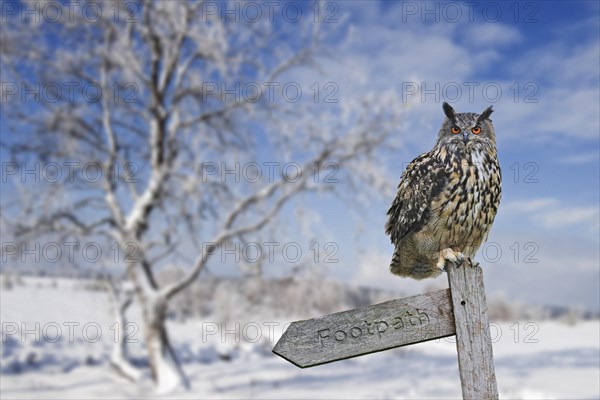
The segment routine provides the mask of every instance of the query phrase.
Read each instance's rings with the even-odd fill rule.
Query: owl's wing
[[[410,232],[417,231],[427,222],[432,201],[436,198],[447,184],[448,176],[444,166],[430,153],[425,153],[411,162],[402,175],[397,194],[387,214],[386,233],[391,236],[391,241],[395,244]]]

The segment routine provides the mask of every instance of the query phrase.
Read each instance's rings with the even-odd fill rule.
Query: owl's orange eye
[[[478,134],[481,132],[481,128],[478,126],[476,126],[472,128],[472,133],[477,135]]]
[[[451,129],[451,131],[453,134],[457,134],[461,131],[459,127],[455,126],[454,125]]]

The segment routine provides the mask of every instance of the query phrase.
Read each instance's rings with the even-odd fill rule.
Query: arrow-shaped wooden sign
[[[450,289],[390,301],[379,304],[292,323],[275,346],[273,352],[299,367],[304,368],[425,341],[456,335],[459,370],[464,399],[498,399],[498,395],[489,330],[486,301],[481,267],[464,264],[460,267],[446,264]]]
[[[293,322],[285,332],[272,351],[301,368],[309,367],[402,346],[454,335],[455,327],[449,289],[390,301],[362,308],[337,313],[313,319]]]

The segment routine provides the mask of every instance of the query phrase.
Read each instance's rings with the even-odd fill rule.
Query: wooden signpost
[[[472,267],[465,262],[461,266],[447,265],[449,289],[386,302],[362,308],[337,313],[313,319],[292,322],[272,351],[300,368],[310,367],[398,347],[455,335],[463,399],[498,399],[498,394],[494,366],[482,272],[480,266]]]

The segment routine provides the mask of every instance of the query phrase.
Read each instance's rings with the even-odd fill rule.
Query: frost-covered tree
[[[288,227],[299,225],[288,209],[314,193],[341,193],[352,202],[365,182],[375,191],[381,182],[375,150],[381,148],[397,123],[399,108],[393,95],[363,93],[360,98],[332,97],[337,88],[324,82],[310,88],[301,78],[318,70],[320,58],[330,56],[333,42],[319,16],[315,21],[314,4],[305,4],[304,17],[290,23],[276,11],[259,17],[236,17],[236,4],[225,5],[233,14],[224,15],[223,3],[171,1],[82,2],[75,3],[54,2],[51,11],[38,2],[25,2],[28,11],[8,9],[1,24],[2,112],[2,156],[14,191],[2,197],[2,226],[20,241],[53,237],[82,243],[93,242],[107,250],[116,267],[125,268],[143,315],[143,332],[153,379],[162,393],[187,384],[164,324],[169,300],[189,286],[215,257],[215,250],[234,241],[245,243],[267,227],[276,234],[282,228],[282,215]],[[174,281],[160,285],[155,277],[158,269],[166,265],[181,265],[186,272]],[[298,89],[304,89],[302,100],[297,98]],[[124,309],[129,302],[127,297],[118,309]],[[335,180],[323,179],[335,171]],[[22,170],[34,170],[34,174],[23,175]],[[42,179],[35,181],[35,169]]]

